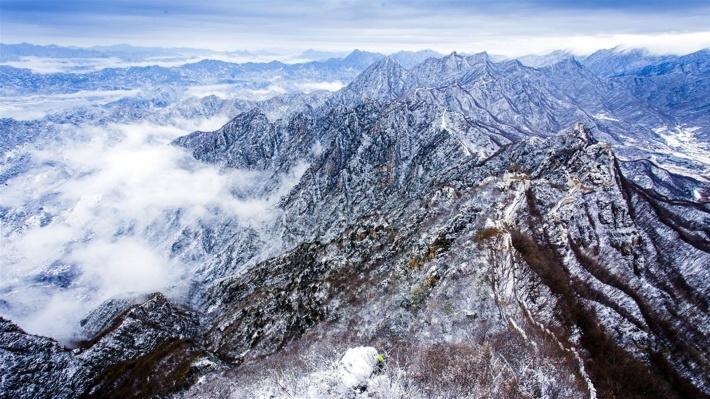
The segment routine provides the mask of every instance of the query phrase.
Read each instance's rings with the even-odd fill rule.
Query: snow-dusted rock
[[[340,361],[339,372],[343,385],[349,388],[366,388],[368,379],[373,375],[377,367],[378,359],[378,353],[376,349],[372,347],[357,347],[348,349]]]
[[[146,396],[155,392],[155,388],[164,389],[158,385],[179,386],[187,381],[193,382],[199,375],[218,368],[219,361],[206,355],[193,340],[196,334],[197,322],[194,314],[174,306],[160,292],[146,297],[143,303],[130,306],[127,310],[112,319],[103,330],[88,340],[76,343],[78,347],[72,350],[48,338],[28,334],[9,321],[0,317],[0,363],[4,365],[0,373],[0,397],[52,398],[101,397],[109,392],[124,388],[137,393],[145,389]],[[170,367],[162,367],[164,363],[183,366],[186,372],[176,375]],[[125,373],[107,374],[102,371],[119,369],[127,364],[132,366],[126,368]],[[109,301],[103,305],[102,312],[112,312],[116,303]],[[137,366],[151,371],[147,374],[132,373],[131,368]]]

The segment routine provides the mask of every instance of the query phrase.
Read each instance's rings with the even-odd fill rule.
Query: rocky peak
[[[384,57],[384,55],[377,53],[373,53],[356,49],[347,56],[343,60],[345,64],[362,70]]]
[[[573,132],[575,136],[581,140],[586,144],[593,144],[597,143],[593,136],[591,131],[585,127],[585,125],[581,122],[577,122],[574,127]]]
[[[332,106],[334,104],[343,104],[351,106],[370,100],[387,101],[398,97],[404,92],[405,82],[407,76],[407,72],[397,61],[390,57],[385,57],[370,66],[364,71],[352,82],[329,99],[328,104]]]
[[[443,55],[431,50],[422,50],[414,52],[408,51],[400,51],[396,53],[391,54],[390,56],[406,69],[409,69],[421,63],[430,58],[439,58]]]
[[[409,89],[418,88],[439,87],[453,84],[463,77],[484,69],[489,59],[487,53],[482,53],[466,57],[453,52],[447,56],[439,59],[431,58],[411,69],[407,85]]]
[[[220,164],[221,166],[261,170],[266,169],[272,164],[273,158],[279,149],[283,138],[275,130],[274,125],[270,123],[266,115],[257,108],[240,114],[221,128],[213,132],[195,132],[187,136],[176,139],[173,143],[179,146],[192,149],[194,157],[205,162]]]

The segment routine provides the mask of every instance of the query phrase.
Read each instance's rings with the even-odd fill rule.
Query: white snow
[[[662,126],[652,130],[662,137],[669,149],[669,153],[676,157],[687,159],[703,164],[706,171],[710,171],[710,145],[697,138],[696,134],[700,131],[701,127],[688,127],[684,125],[679,125],[672,128],[666,126]],[[687,171],[680,170],[681,173]]]
[[[618,119],[608,116],[604,113],[601,113],[594,115],[594,117],[599,120],[605,120],[617,122],[619,121]]]
[[[368,378],[373,374],[377,365],[377,359],[378,353],[376,349],[372,347],[358,347],[348,349],[340,362],[339,372],[343,385],[349,388],[354,388],[366,386]]]
[[[694,196],[694,198],[697,200],[699,200],[703,198],[702,192],[697,188],[693,190]]]

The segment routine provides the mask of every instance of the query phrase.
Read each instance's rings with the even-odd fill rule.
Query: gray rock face
[[[68,378],[64,376],[64,372],[70,371],[75,362],[70,351],[48,338],[29,335],[8,320],[0,319],[0,329],[1,339],[0,350],[2,351],[3,367],[0,391],[3,397],[21,397],[48,398],[56,394],[60,397],[70,397],[73,392],[67,385]]]

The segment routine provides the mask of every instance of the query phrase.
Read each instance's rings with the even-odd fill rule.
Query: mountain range
[[[579,59],[563,52],[508,61],[481,54],[397,53],[391,56],[356,51],[345,58],[299,64],[233,64],[210,60],[176,67],[108,69],[84,74],[42,74],[3,65],[0,76],[5,97],[147,87],[147,93],[104,104],[69,108],[32,120],[1,119],[3,193],[28,187],[45,176],[59,176],[39,199],[30,194],[0,205],[4,239],[19,249],[22,236],[69,223],[82,215],[60,186],[93,174],[57,160],[36,161],[39,150],[68,147],[68,139],[90,144],[94,130],[137,122],[168,126],[184,119],[228,118],[222,126],[173,137],[165,146],[186,156],[178,161],[187,170],[213,170],[245,180],[220,194],[255,212],[230,212],[230,203],[211,204],[194,218],[182,202],[166,204],[145,223],[127,222],[109,228],[111,241],[138,236],[181,268],[162,292],[123,293],[111,296],[82,317],[71,340],[63,341],[26,332],[11,320],[0,317],[1,397],[546,397],[701,398],[710,397],[710,274],[710,143],[708,50],[683,56],[654,56],[641,51],[602,50]],[[72,254],[93,245],[99,230],[93,225],[25,275],[16,272],[0,292],[0,311],[18,315],[24,285],[89,295],[93,282]],[[287,82],[337,80],[346,85],[334,92],[294,90],[261,100],[185,96],[185,85],[232,83],[259,90],[275,79]],[[382,355],[355,384],[344,353],[366,345]],[[183,181],[179,174],[159,174],[159,179]]]

